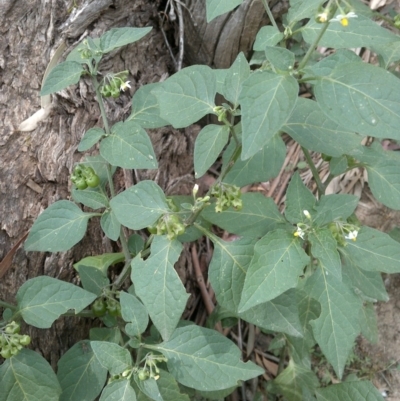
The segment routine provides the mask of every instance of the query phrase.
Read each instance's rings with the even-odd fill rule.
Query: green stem
[[[110,131],[107,117],[104,106],[103,99],[100,92],[100,86],[95,76],[93,74],[92,77],[92,82],[95,89],[97,101],[98,102],[102,118],[105,130],[107,135],[110,135]]]
[[[269,19],[273,26],[279,31],[279,29],[272,13],[268,4],[266,0],[262,0],[264,7],[267,13]]]
[[[0,307],[4,308],[8,308],[12,310],[13,311],[14,311],[18,308],[17,307],[4,301],[0,300]]]
[[[315,181],[316,182],[319,196],[323,195],[325,191],[325,187],[320,178],[318,172],[309,152],[306,148],[302,147],[302,150],[304,154],[308,164],[310,168]]]
[[[131,267],[131,256],[129,250],[127,241],[122,227],[121,226],[120,233],[120,237],[119,237],[124,255],[125,257],[125,264],[121,272],[113,284],[113,288],[115,289],[119,289],[124,282],[128,277],[130,275]]]

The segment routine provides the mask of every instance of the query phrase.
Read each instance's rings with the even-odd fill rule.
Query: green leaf
[[[59,64],[52,69],[46,79],[41,89],[40,96],[48,95],[61,90],[71,85],[78,83],[79,80],[82,73],[85,71],[80,63],[73,61],[66,61]]]
[[[383,58],[384,66],[385,69],[389,69],[388,68],[391,64],[396,62],[400,60],[400,40],[397,40],[397,41],[385,44],[384,46],[378,46],[375,49],[372,45],[372,50],[378,54]]]
[[[177,381],[186,386],[204,391],[209,391],[220,390],[231,387],[236,386],[239,380],[245,381],[258,376],[264,372],[261,368],[251,362],[244,363],[240,360],[241,356],[240,350],[228,339],[216,331],[193,325],[186,326],[177,328],[170,339],[158,345],[147,346],[156,350],[167,356],[167,363],[169,372],[174,376]]]
[[[308,149],[336,157],[340,156],[346,153],[350,150],[360,145],[362,138],[354,132],[341,126],[338,122],[335,122],[323,113],[320,106],[317,102],[307,99],[299,98],[289,119],[281,130],[292,136],[291,137],[302,146]]]
[[[378,67],[363,63],[356,62],[337,66],[329,76],[321,76],[314,87],[314,93],[323,111],[330,118],[339,124],[364,136],[370,135],[374,137],[400,139],[399,127],[400,123],[400,80],[390,73]]]
[[[350,382],[345,382],[328,386],[328,387],[316,389],[316,395],[318,401],[384,401],[383,397],[370,381],[352,381]]]
[[[298,172],[296,172],[293,176],[289,184],[286,194],[286,203],[285,216],[291,223],[296,224],[300,222],[309,223],[309,219],[305,216],[304,211],[308,211],[312,216],[313,212],[312,211],[316,200],[314,196],[308,188],[303,183]]]
[[[341,219],[345,220],[352,215],[358,204],[359,199],[357,196],[346,194],[333,194],[329,195],[322,195],[315,208],[317,212],[313,220],[314,223],[321,226],[330,222],[334,220]]]
[[[203,128],[198,135],[195,142],[194,155],[194,159],[195,177],[198,178],[204,175],[216,160],[228,141],[229,139],[229,128],[225,125],[218,125],[210,124]]]
[[[132,99],[132,110],[130,115],[127,121],[132,121],[144,128],[157,128],[169,125],[169,123],[160,117],[160,108],[156,96],[151,92],[161,84],[157,83],[153,83],[142,86],[136,91]]]
[[[162,397],[164,401],[190,401],[188,394],[181,393],[181,389],[180,389],[178,384],[175,379],[171,374],[164,370],[160,369],[159,379],[157,380],[157,384]]]
[[[99,341],[91,341],[90,344],[94,354],[97,359],[101,364],[104,367],[109,371],[111,375],[116,375],[120,374],[127,369],[132,368],[132,358],[130,353],[128,349],[122,347],[117,344],[111,342]]]
[[[157,168],[157,160],[149,137],[145,130],[138,125],[133,121],[128,121],[124,122],[119,122],[112,127],[110,135],[101,141],[100,146],[100,154],[112,165],[130,169],[153,169]]]
[[[359,324],[359,315],[361,307],[361,303],[352,290],[351,290],[341,281],[331,274],[325,275],[323,269],[318,269],[307,281],[304,289],[308,292],[310,296],[320,302],[321,306],[321,314],[319,318],[310,322],[313,330],[314,337],[328,361],[334,369],[339,379],[341,379],[346,362],[355,340],[360,331]]]
[[[380,161],[373,165],[368,165],[366,166],[368,174],[368,184],[374,196],[378,201],[395,210],[400,210],[400,161],[381,158]]]
[[[307,18],[311,18],[317,14],[318,8],[322,2],[321,0],[290,0],[290,6],[287,18],[288,18],[288,24],[292,24],[303,19]]]
[[[244,81],[239,100],[242,111],[242,128],[243,132],[242,139],[243,144],[242,159],[244,160],[256,154],[280,129],[290,115],[296,103],[298,91],[298,83],[293,77],[274,74],[266,71],[253,73],[249,78]]]
[[[194,123],[206,115],[213,112],[215,106],[214,101],[216,93],[216,78],[214,72],[209,67],[196,65],[189,67],[183,69],[169,78],[156,88],[152,92],[156,97],[160,106],[160,116],[176,128],[184,128]]]
[[[81,266],[91,266],[96,268],[102,271],[105,276],[107,276],[107,272],[109,267],[117,263],[123,262],[125,258],[123,253],[105,253],[105,254],[94,256],[90,256],[82,259],[78,262],[74,264],[74,268],[79,272]]]
[[[348,27],[344,27],[338,22],[330,23],[327,29],[319,42],[319,46],[334,48],[347,48],[365,47],[369,48],[386,45],[397,40],[397,36],[380,26],[369,18],[359,15],[358,18],[350,19]],[[323,26],[312,18],[307,25],[302,30],[302,34],[304,39],[307,43],[312,44],[320,33]]]
[[[277,377],[273,382],[273,388],[279,390],[288,400],[295,401],[305,401],[303,390],[306,388],[313,394],[315,390],[320,385],[317,377],[313,371],[296,364],[291,359],[288,365]]]
[[[137,41],[143,37],[151,31],[152,27],[139,28],[126,27],[122,28],[114,28],[108,31],[100,37],[100,47],[103,53],[107,53],[117,48]]]
[[[89,213],[85,213],[74,203],[66,200],[62,200],[54,203],[41,214],[34,223],[31,229],[25,244],[25,251],[37,251],[50,252],[67,251],[80,241],[85,234],[88,221],[94,214]]]
[[[57,376],[61,386],[62,390],[60,401],[94,401],[103,388],[107,378],[107,371],[99,362],[92,351],[89,340],[83,340],[74,345],[62,356],[58,362],[58,367]]]
[[[100,50],[99,46],[100,42],[100,38],[96,38],[86,37],[88,44],[83,43],[83,41],[70,52],[66,58],[66,61],[72,61],[76,62],[80,64],[91,64],[93,59],[95,62],[99,62],[102,58],[102,54],[96,54],[96,51]],[[91,47],[92,55],[91,59],[86,59],[82,58],[82,50],[87,49],[88,45]]]
[[[115,214],[112,209],[111,211],[107,211],[101,216],[100,223],[103,231],[107,237],[114,241],[117,241],[120,235],[121,226],[115,215]]]
[[[236,7],[242,4],[243,0],[206,0],[206,9],[207,23],[208,23],[215,18],[232,10]]]
[[[253,51],[265,51],[266,46],[275,46],[278,42],[282,40],[284,36],[278,29],[272,26],[264,26],[258,31],[253,47]]]
[[[334,176],[338,176],[344,173],[345,173],[349,166],[348,165],[348,160],[346,156],[347,155],[344,155],[340,157],[332,157],[330,161],[329,162],[329,166],[330,174]]]
[[[363,305],[361,312],[360,317],[361,333],[370,343],[375,344],[378,342],[378,330],[377,319],[373,303],[369,302]]]
[[[136,394],[134,390],[131,386],[129,380],[118,380],[120,381],[115,381],[108,384],[103,390],[99,401],[136,401]]]
[[[259,304],[264,303],[275,298],[289,289],[296,287],[299,277],[302,274],[304,266],[309,262],[309,257],[302,248],[299,240],[290,233],[283,230],[276,230],[266,235],[256,243],[254,250],[254,255],[246,275],[241,301],[239,307],[240,312],[246,311],[250,308]]]
[[[100,270],[94,267],[81,265],[79,268],[79,276],[81,280],[84,289],[99,296],[101,295],[103,288],[109,286],[110,282],[106,274],[105,274]]]
[[[276,134],[262,150],[246,160],[237,160],[224,179],[224,182],[236,185],[240,187],[257,182],[264,182],[278,175],[284,162],[286,154],[286,146],[279,134]],[[232,140],[223,155],[223,159],[225,164],[229,161],[230,156],[234,150],[236,144]]]
[[[266,58],[269,62],[276,70],[281,71],[288,71],[292,70],[295,62],[295,54],[291,51],[282,47],[274,46],[266,46],[265,50]]]
[[[223,94],[226,99],[227,100],[232,103],[234,108],[236,108],[238,104],[239,96],[242,89],[242,85],[244,81],[249,77],[250,73],[250,67],[242,51],[237,57],[235,61],[229,69],[228,69],[224,84]]]
[[[85,190],[79,190],[74,188],[72,191],[72,196],[73,200],[82,204],[95,210],[102,208],[108,208],[109,204],[108,198],[101,192],[97,189],[86,188]]]
[[[311,250],[313,257],[317,258],[321,267],[326,275],[330,274],[334,275],[337,279],[341,280],[342,275],[341,268],[341,262],[337,248],[337,243],[330,230],[328,229],[318,229],[320,230],[315,230],[308,235],[308,239],[311,244]]]
[[[23,348],[17,355],[6,360],[0,367],[0,401],[58,401],[61,391],[57,378],[51,367],[45,359],[37,353],[31,350]]]
[[[122,341],[121,332],[119,328],[115,327],[110,328],[106,327],[94,327],[96,328],[91,328],[90,331],[89,337],[91,341],[106,341],[118,344]]]
[[[389,235],[369,227],[362,227],[358,233],[357,240],[355,241],[348,240],[345,250],[355,264],[364,270],[371,271],[378,271],[388,273],[400,273],[400,244],[396,241],[392,239]]]
[[[118,221],[125,226],[131,229],[137,230],[145,228],[152,225],[158,220],[160,216],[168,212],[169,210],[164,193],[160,187],[154,182],[146,179],[131,187],[119,194],[110,201],[110,205],[116,216]]]
[[[215,205],[210,205],[203,211],[201,216],[206,220],[218,226],[231,233],[247,237],[258,238],[266,234],[270,231],[286,223],[284,217],[282,216],[272,198],[267,198],[259,193],[246,193],[242,195],[243,208],[239,212],[231,208],[220,213],[215,212]]]
[[[164,401],[159,388],[156,380],[152,378],[142,381],[137,378],[137,376],[135,376],[135,382],[141,392],[138,397],[139,401],[143,400]],[[144,394],[145,398],[139,396],[143,394]]]
[[[145,243],[143,238],[138,234],[133,234],[129,237],[128,242],[128,247],[130,252],[135,256],[144,249],[144,247]]]
[[[154,324],[164,340],[170,338],[178,323],[185,308],[187,300],[189,297],[174,267],[182,251],[182,245],[178,240],[169,241],[166,236],[156,236],[153,241],[151,247],[151,255],[146,261],[136,258],[132,260],[132,273],[131,277],[134,284],[136,293],[145,306]]]
[[[58,317],[69,310],[74,309],[77,314],[96,299],[96,295],[72,284],[46,276],[39,276],[25,282],[19,289],[17,293],[18,310],[26,323],[38,328],[49,328]]]
[[[134,296],[121,290],[120,295],[121,313],[124,320],[127,323],[125,327],[126,333],[131,336],[139,337],[141,333],[145,331],[148,325],[149,320],[148,315],[146,309],[142,303]]]
[[[93,146],[105,135],[105,131],[102,128],[98,127],[94,127],[85,132],[85,133],[79,144],[78,149],[78,151],[82,152],[87,150],[91,148]]]

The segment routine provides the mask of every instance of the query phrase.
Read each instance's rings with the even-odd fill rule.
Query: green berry
[[[21,336],[19,341],[21,345],[26,346],[30,344],[31,340],[30,336],[28,335],[23,335]]]

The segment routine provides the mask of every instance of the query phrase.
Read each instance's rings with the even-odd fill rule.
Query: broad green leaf
[[[171,374],[164,370],[160,369],[159,379],[157,380],[157,384],[162,397],[164,401],[190,401],[188,394],[181,393],[181,389],[175,379]]]
[[[233,104],[234,108],[236,108],[238,104],[239,97],[242,87],[243,81],[249,77],[250,73],[250,67],[242,51],[237,57],[235,61],[232,65],[228,70],[225,80],[223,94],[226,99]]]
[[[288,24],[291,24],[297,21],[307,18],[312,18],[316,16],[319,7],[323,1],[319,0],[290,0],[290,6],[287,18],[288,18]]]
[[[243,161],[260,151],[265,144],[279,131],[290,115],[296,103],[298,91],[298,83],[293,77],[274,74],[266,71],[254,72],[250,77],[243,82],[242,90],[239,99],[241,105],[242,115],[242,141],[243,145],[242,156]]]
[[[359,324],[359,315],[362,305],[360,301],[354,293],[341,281],[331,274],[325,275],[323,269],[318,269],[307,281],[304,289],[308,292],[310,296],[320,302],[321,306],[321,314],[319,318],[310,322],[313,330],[314,337],[328,361],[334,369],[339,379],[341,379],[346,362],[355,340],[360,331]]]
[[[87,150],[89,149],[97,143],[105,134],[105,130],[99,127],[94,127],[85,132],[85,133],[80,142],[78,147],[78,151],[82,152]]]
[[[345,154],[340,157],[332,157],[330,161],[329,162],[329,166],[330,174],[334,176],[338,176],[341,174],[345,173],[349,166],[348,165],[348,160]]]
[[[183,69],[169,78],[151,92],[157,97],[160,108],[160,116],[176,128],[184,128],[194,123],[206,115],[212,113],[215,106],[214,101],[216,93],[216,78],[214,72],[207,66],[201,66],[198,65],[189,67]]]
[[[330,222],[334,220],[341,219],[345,220],[352,215],[358,204],[359,199],[357,196],[346,194],[332,194],[330,195],[322,195],[315,208],[317,212],[314,219],[313,218],[314,223],[321,226]]]
[[[128,242],[128,247],[130,252],[135,256],[144,249],[144,247],[145,243],[143,238],[138,234],[133,234],[129,237]]]
[[[128,121],[132,121],[144,128],[157,128],[169,125],[169,123],[160,117],[160,110],[157,99],[151,92],[161,84],[158,83],[154,83],[152,84],[148,84],[141,87],[136,91],[132,99],[132,109],[131,114],[128,119]]]
[[[243,0],[206,0],[206,11],[207,23],[208,23],[215,18],[232,10],[236,7],[242,4]]]
[[[225,125],[219,125],[209,124],[202,129],[196,138],[194,150],[194,159],[195,177],[198,178],[204,175],[216,160],[227,143],[229,139],[229,128]]]
[[[330,274],[334,275],[337,279],[341,280],[342,273],[341,272],[341,262],[339,254],[337,250],[337,244],[336,240],[329,229],[318,229],[320,230],[315,230],[308,235],[308,239],[311,244],[311,251],[313,256],[318,260],[321,267],[326,275]]]
[[[278,42],[282,40],[284,36],[278,29],[272,26],[264,26],[258,31],[253,47],[253,51],[265,51],[266,46],[275,46]]]
[[[343,271],[349,278],[356,291],[371,299],[387,302],[389,299],[381,274],[376,271],[366,271],[359,267],[347,252],[349,250],[347,248],[341,248],[340,251],[343,256]]]
[[[103,231],[106,235],[109,238],[114,241],[117,241],[120,235],[121,226],[115,215],[115,214],[112,209],[111,211],[107,211],[101,216],[100,223]]]
[[[266,46],[265,50],[266,58],[273,67],[278,71],[288,71],[292,70],[295,62],[295,54],[291,51],[285,48],[277,46]]]
[[[276,134],[262,149],[253,156],[245,160],[238,159],[228,173],[224,179],[224,182],[236,185],[240,187],[257,182],[264,182],[278,175],[284,162],[286,154],[286,146],[279,134]],[[223,156],[224,163],[228,163],[228,156],[233,150],[234,141],[231,142]]]
[[[291,359],[288,365],[277,377],[272,384],[274,389],[276,389],[286,397],[286,399],[293,401],[305,401],[303,390],[306,388],[313,394],[315,390],[320,385],[317,377],[313,371],[296,364]]]
[[[60,401],[93,401],[101,392],[105,384],[107,377],[107,370],[99,362],[92,351],[89,340],[83,340],[74,345],[62,356],[58,362],[58,367],[57,376],[61,386],[62,390]]]
[[[109,383],[103,390],[99,401],[136,401],[136,394],[134,390],[130,384],[130,380],[120,380]]]
[[[150,32],[152,28],[150,27],[140,28],[125,27],[121,28],[114,28],[108,31],[100,37],[100,47],[103,53],[107,53],[119,47],[124,46],[128,44],[136,42]]]
[[[164,401],[159,388],[156,380],[152,378],[142,381],[137,378],[137,376],[134,377],[135,381],[135,382],[141,393],[138,394],[138,397],[139,401],[146,400],[160,401]]]
[[[372,50],[378,54],[383,58],[384,66],[385,69],[389,69],[388,68],[391,64],[396,62],[400,60],[400,40],[398,40],[393,42],[383,45],[385,46],[379,46],[375,49],[372,45]]]
[[[296,287],[299,277],[302,274],[304,266],[309,262],[309,257],[302,248],[299,240],[290,233],[283,230],[277,230],[269,233],[256,243],[254,250],[254,255],[246,275],[241,301],[239,307],[240,312],[246,311],[252,307],[271,300],[282,294],[288,289]]]
[[[38,328],[49,328],[56,319],[61,315],[73,308],[77,314],[96,299],[96,295],[72,284],[46,276],[39,276],[25,282],[19,289],[17,293],[18,310],[26,323]]]
[[[95,210],[102,208],[106,208],[110,205],[107,197],[96,189],[92,189],[86,188],[85,190],[81,190],[74,188],[72,191],[72,197],[75,201],[80,203]]]
[[[318,401],[384,401],[384,399],[377,389],[374,386],[371,382],[367,381],[352,381],[350,382],[345,382],[328,386],[324,388],[316,389],[316,395]]]
[[[314,88],[314,92],[323,112],[337,123],[364,136],[368,135],[380,138],[387,138],[400,139],[399,127],[400,123],[400,80],[390,73],[380,68],[369,64],[356,62],[337,66],[330,75],[320,77]]]
[[[370,48],[385,45],[398,40],[397,36],[380,26],[369,18],[359,15],[358,18],[350,19],[348,27],[344,27],[338,22],[331,22],[324,34],[319,42],[319,46],[335,48],[350,48],[365,47]],[[311,19],[307,25],[302,30],[302,34],[305,41],[311,45],[315,40],[324,26],[313,19]]]
[[[83,63],[88,64],[92,63],[92,59],[98,62],[102,59],[102,54],[96,54],[96,51],[100,50],[99,46],[100,44],[100,38],[96,38],[86,37],[87,44],[83,43],[83,41],[70,52],[66,58],[66,61],[73,61],[81,64]],[[89,45],[90,49],[91,47],[92,54],[91,58],[86,59],[82,57],[82,50],[87,49]]]
[[[91,266],[96,268],[102,271],[104,275],[107,275],[108,268],[113,265],[120,262],[124,261],[125,258],[123,253],[105,253],[105,254],[94,256],[90,256],[82,259],[78,262],[74,264],[74,268],[79,272],[81,266]]]
[[[35,251],[50,252],[67,251],[80,241],[85,236],[88,220],[94,215],[90,213],[85,213],[74,203],[66,200],[62,200],[54,203],[49,207],[37,218],[32,227],[24,246],[26,251]]]
[[[166,236],[156,236],[153,241],[151,247],[151,255],[146,261],[136,258],[132,260],[132,272],[131,277],[134,284],[136,293],[146,307],[152,321],[160,333],[164,340],[169,339],[174,331],[184,311],[189,294],[188,295],[174,267],[179,257],[182,250],[182,245],[178,240],[169,241]]]
[[[66,61],[59,64],[52,69],[46,79],[41,89],[40,96],[48,95],[61,90],[71,85],[78,83],[79,80],[82,73],[85,71],[80,63],[73,61]]]
[[[91,341],[90,344],[91,347],[95,356],[102,366],[106,368],[110,373],[112,375],[116,375],[120,374],[127,369],[132,368],[132,358],[130,353],[128,349],[122,347],[117,344],[111,342],[101,341]]]
[[[394,240],[387,234],[369,227],[362,227],[358,233],[357,240],[355,241],[348,240],[345,250],[355,264],[364,270],[371,271],[378,271],[388,273],[400,273],[400,244]]]
[[[112,165],[130,169],[153,169],[157,168],[157,160],[149,137],[145,130],[133,121],[128,121],[124,122],[119,122],[112,127],[110,135],[101,141],[100,146],[100,154]]]
[[[265,371],[250,361],[245,363],[241,361],[241,355],[240,351],[235,344],[216,331],[193,325],[186,326],[177,328],[169,340],[157,345],[148,345],[147,347],[159,351],[168,358],[167,364],[169,372],[173,375],[178,382],[186,386],[200,390],[207,391],[220,390],[231,387],[236,386],[239,380],[245,381],[258,376]]]
[[[381,158],[379,162],[375,164],[366,166],[368,174],[368,184],[374,196],[378,201],[395,210],[400,210],[400,162],[396,160]]]
[[[118,221],[125,226],[131,229],[137,230],[145,228],[154,224],[160,216],[168,212],[169,210],[164,193],[160,187],[154,182],[146,179],[131,187],[119,194],[110,201],[110,205],[116,216]]]
[[[246,193],[242,195],[243,208],[238,212],[231,208],[220,213],[216,213],[214,204],[209,206],[202,213],[203,218],[227,231],[238,235],[252,237],[252,238],[261,237],[270,231],[285,224],[285,220],[274,202],[271,198],[267,198],[259,193]]]
[[[272,331],[285,333],[294,337],[301,337],[303,334],[302,326],[299,317],[299,313],[296,292],[293,288],[270,301],[251,308],[244,312],[238,314],[238,317],[261,328]]]
[[[80,265],[79,270],[79,276],[81,280],[83,288],[88,291],[95,294],[95,295],[100,296],[103,289],[111,284],[106,274],[97,268],[92,266],[88,266]]]
[[[341,126],[338,122],[335,122],[325,115],[320,106],[317,102],[303,98],[299,98],[291,115],[287,122],[281,129],[288,134],[297,142],[302,146],[308,149],[335,157],[340,156],[346,153],[350,150],[360,145],[362,138],[354,132]]]
[[[217,93],[222,94],[224,97],[225,84],[225,80],[229,69],[214,69],[213,71],[216,78],[216,87]]]
[[[117,327],[107,328],[109,327],[95,327],[90,329],[89,339],[92,341],[106,341],[118,344],[122,341],[121,330]]]
[[[253,256],[253,251],[256,240],[252,238],[244,238],[236,241],[226,242],[212,234],[211,239],[214,244],[214,250],[212,259],[209,266],[209,279],[216,296],[219,305],[231,311],[237,312],[243,287],[247,269]]]
[[[131,336],[139,337],[141,333],[145,331],[148,325],[149,320],[148,315],[146,309],[142,303],[134,296],[121,290],[120,295],[121,313],[124,320],[127,323],[125,327],[126,333]]]
[[[376,313],[374,308],[373,303],[369,302],[363,305],[360,315],[360,319],[361,333],[370,343],[375,344],[378,342],[378,329]]]
[[[17,355],[5,360],[0,367],[0,401],[58,401],[61,391],[60,385],[55,374],[47,361],[39,354],[31,350],[23,348]]]
[[[202,391],[196,390],[196,395],[202,397],[208,401],[211,400],[221,401],[222,400],[228,399],[228,396],[239,386],[235,386],[230,388],[222,390],[212,391]]]
[[[291,223],[296,224],[300,222],[309,223],[309,219],[305,216],[304,211],[308,211],[313,216],[313,208],[316,201],[315,197],[307,187],[303,183],[298,172],[296,172],[293,176],[289,184],[286,194],[286,203],[285,216]]]

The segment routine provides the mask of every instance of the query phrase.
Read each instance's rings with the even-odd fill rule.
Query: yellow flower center
[[[340,22],[342,26],[346,27],[347,25],[348,27],[349,22],[347,18],[342,18]]]

